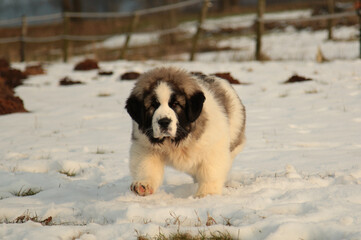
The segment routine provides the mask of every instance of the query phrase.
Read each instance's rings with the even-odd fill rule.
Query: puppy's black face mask
[[[185,139],[192,130],[192,123],[196,121],[201,114],[203,108],[203,104],[205,99],[203,92],[199,91],[195,92],[191,97],[187,97],[180,91],[175,91],[170,98],[168,104],[170,108],[174,111],[177,117],[178,121],[177,129],[175,138],[170,140],[177,145],[184,139]],[[144,96],[143,99],[150,99],[150,103],[145,104],[143,100],[139,98],[132,94],[126,101],[126,107],[127,111],[131,117],[138,125],[139,130],[148,137],[149,141],[154,144],[159,144],[163,143],[166,138],[158,139],[160,138],[154,138],[153,134],[152,121],[153,115],[156,109],[160,106],[155,96],[150,97]],[[185,101],[177,101],[180,99],[185,99]]]

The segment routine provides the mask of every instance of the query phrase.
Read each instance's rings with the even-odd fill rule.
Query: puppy
[[[237,94],[227,81],[213,76],[208,76],[201,74],[192,74],[180,69],[163,67],[152,70],[141,75],[126,102],[126,109],[133,120],[132,141],[130,152],[130,170],[133,180],[131,190],[138,195],[145,196],[154,193],[162,183],[165,165],[171,166],[192,176],[194,181],[198,183],[198,188],[195,197],[203,197],[210,194],[221,194],[226,179],[234,158],[242,149],[245,142],[245,109]]]

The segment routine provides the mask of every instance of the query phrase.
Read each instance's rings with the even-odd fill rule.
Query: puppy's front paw
[[[138,182],[133,182],[130,187],[131,191],[132,191],[136,194],[142,196],[146,196],[154,193],[153,189],[149,184]]]

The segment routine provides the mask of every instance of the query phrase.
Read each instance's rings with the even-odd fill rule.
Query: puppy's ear
[[[205,100],[205,97],[203,93],[204,92],[198,91],[192,95],[187,101],[186,106],[186,110],[188,118],[190,122],[194,122],[200,115],[202,111],[203,107],[203,104]]]
[[[138,125],[142,125],[144,121],[144,106],[143,102],[133,95],[132,95],[127,99],[125,108],[126,108],[128,113],[134,121],[138,123]]]

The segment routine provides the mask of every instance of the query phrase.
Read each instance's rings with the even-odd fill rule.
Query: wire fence
[[[68,60],[68,41],[100,41],[116,35],[89,35],[85,36],[81,35],[69,35],[69,19],[79,18],[80,19],[94,19],[99,18],[103,19],[108,18],[127,18],[132,17],[133,19],[130,25],[136,25],[136,21],[141,16],[164,12],[187,7],[202,3],[209,7],[209,0],[188,0],[181,2],[142,10],[138,10],[134,12],[123,12],[125,13],[115,12],[98,13],[92,12],[70,12],[58,13],[40,16],[35,16],[10,19],[4,20],[0,20],[0,26],[6,26],[14,24],[21,24],[22,30],[22,35],[17,37],[4,38],[0,38],[0,44],[21,42],[21,56],[25,56],[25,52],[24,47],[25,43],[43,43],[59,41],[63,41],[63,56],[64,62]],[[63,34],[46,37],[30,37],[26,36],[28,23],[35,22],[46,22],[50,20],[60,20],[63,24]],[[123,58],[129,43],[130,37],[136,26],[130,27],[127,33],[127,39],[126,43],[123,47],[121,59]],[[161,31],[156,31],[160,34],[165,34],[175,32],[180,29],[176,27],[177,28],[168,29]],[[25,59],[21,59],[21,61],[25,61]]]
[[[348,17],[357,17],[358,15],[356,11],[351,11],[340,13],[335,13],[335,0],[327,0],[327,10],[328,14],[323,15],[319,15],[302,18],[303,17],[293,18],[288,18],[280,19],[274,18],[268,19],[264,17],[264,15],[266,8],[266,0],[258,0],[257,13],[257,17],[255,21],[256,29],[256,37],[255,60],[264,60],[264,55],[262,52],[262,37],[264,33],[265,23],[284,22],[291,23],[312,22],[323,21],[327,21],[328,39],[331,40],[333,39],[333,27],[335,19],[342,19]],[[360,32],[359,36],[360,40],[360,59],[361,57],[361,15],[359,15]]]
[[[7,26],[20,23],[22,30],[20,36],[4,38],[0,38],[0,44],[16,43],[20,43],[20,51],[21,61],[25,61],[25,43],[38,43],[63,42],[62,50],[63,60],[68,61],[69,41],[102,41],[111,37],[115,36],[115,34],[80,35],[74,34],[70,34],[69,29],[70,19],[100,19],[115,18],[119,19],[126,18],[131,18],[126,35],[126,39],[122,49],[120,58],[124,58],[132,35],[136,27],[141,16],[170,11],[196,5],[202,3],[203,5],[200,11],[200,17],[195,26],[197,30],[193,36],[192,47],[189,60],[193,60],[202,30],[203,21],[206,17],[207,10],[211,5],[210,0],[188,0],[176,3],[153,8],[122,13],[116,12],[97,13],[91,12],[71,12],[57,13],[39,16],[34,16],[17,18],[4,20],[0,20],[0,26]],[[264,24],[278,22],[285,23],[311,22],[324,21],[329,21],[329,31],[332,32],[332,20],[358,16],[355,11],[338,13],[334,13],[334,0],[328,0],[329,6],[329,14],[294,18],[268,18],[263,16],[265,9],[265,0],[258,0],[258,14],[254,21],[256,28],[256,49],[255,56],[256,60],[262,60],[261,53],[262,49],[262,37],[264,28]],[[31,37],[27,36],[27,31],[28,23],[37,22],[47,22],[51,20],[57,20],[63,24],[63,33],[54,36],[40,37]],[[178,26],[171,28],[152,32],[160,34],[168,34],[177,32],[182,29]],[[331,32],[329,36],[333,34]]]
[[[30,16],[26,17],[28,23],[40,21],[40,22],[52,20],[62,20],[63,16],[63,14],[61,13],[56,13],[54,14],[50,14],[38,16]],[[21,18],[16,18],[10,19],[0,20],[0,26],[7,26],[17,24],[21,24],[23,19],[23,18],[19,17]]]

